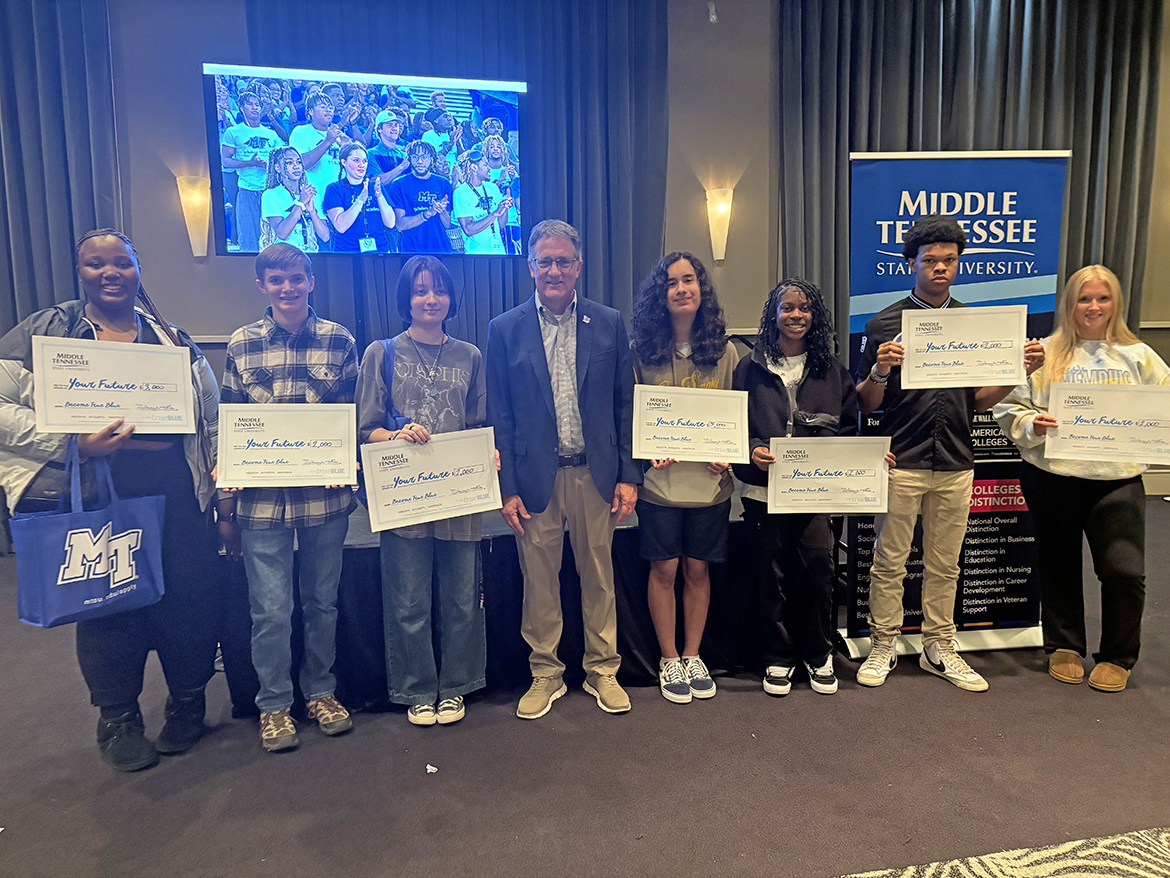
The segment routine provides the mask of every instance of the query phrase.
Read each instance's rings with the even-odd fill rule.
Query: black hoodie
[[[858,396],[851,375],[835,358],[824,377],[816,378],[809,373],[807,366],[796,392],[797,410],[790,413],[788,392],[779,376],[767,368],[764,351],[758,346],[749,357],[741,360],[734,372],[733,389],[748,391],[748,430],[750,451],[760,446],[769,447],[771,438],[787,436],[791,417],[793,437],[858,436]],[[768,474],[753,463],[733,464],[734,474],[744,483],[766,486]]]

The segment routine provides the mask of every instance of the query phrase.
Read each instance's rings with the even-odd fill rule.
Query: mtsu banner
[[[1068,151],[1023,152],[852,154],[849,327],[852,363],[856,361],[865,324],[876,313],[907,296],[914,285],[914,271],[902,254],[903,236],[916,219],[934,213],[954,216],[968,235],[951,295],[969,306],[1027,305],[1029,337],[1043,337],[1052,330]],[[1039,623],[1039,605],[1032,523],[1019,486],[1017,452],[989,414],[977,415],[973,433],[976,467],[968,530],[963,549],[955,618],[960,631],[1030,627]],[[868,635],[868,587],[874,540],[872,518],[850,517],[848,537],[849,608],[846,618],[849,637]],[[921,530],[906,567],[904,632],[916,634],[921,621],[920,594],[922,575]],[[879,413],[863,418],[863,432],[877,432]],[[979,641],[980,646],[1001,643],[993,638]]]
[[[853,153],[851,157],[850,311],[849,320],[852,354],[856,354],[860,337],[868,318],[907,295],[914,283],[913,269],[902,256],[903,236],[917,218],[935,213],[953,216],[964,228],[968,240],[951,293],[967,305],[1026,304],[1029,311],[1029,336],[1041,336],[1050,330],[1056,290],[1063,201],[1068,151],[1035,152],[925,153]]]

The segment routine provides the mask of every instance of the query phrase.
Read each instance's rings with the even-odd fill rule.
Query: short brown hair
[[[291,244],[280,242],[269,246],[256,255],[255,262],[256,278],[263,283],[265,279],[265,271],[269,269],[290,269],[299,262],[304,269],[307,276],[311,278],[313,276],[311,260],[307,254],[297,247]]]

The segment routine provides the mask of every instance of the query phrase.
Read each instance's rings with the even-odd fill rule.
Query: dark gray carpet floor
[[[73,656],[73,629],[35,630],[16,621],[14,559],[0,557],[0,876],[241,876],[510,875],[828,876],[950,859],[1170,825],[1170,503],[1150,500],[1148,597],[1142,660],[1126,693],[1108,695],[1051,681],[1039,649],[976,654],[970,659],[992,684],[988,694],[964,693],[904,660],[881,690],[857,687],[850,662],[838,659],[842,690],[829,698],[800,687],[785,699],[769,699],[749,675],[721,679],[715,700],[683,706],[669,704],[652,688],[634,690],[631,714],[608,717],[579,689],[559,701],[545,719],[524,723],[513,716],[517,693],[499,692],[470,699],[467,719],[450,727],[412,728],[401,713],[359,715],[353,735],[331,740],[306,729],[299,751],[274,756],[261,752],[254,723],[232,720],[222,676],[209,686],[209,734],[193,751],[135,775],[114,774],[100,760],[93,742],[96,719]],[[150,734],[158,733],[166,687],[152,658],[143,705]]]

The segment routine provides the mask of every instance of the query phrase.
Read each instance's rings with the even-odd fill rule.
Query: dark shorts
[[[674,559],[684,556],[710,563],[721,563],[727,560],[729,519],[731,499],[712,506],[687,508],[661,506],[642,500],[637,501],[640,547],[640,557],[650,561]]]

